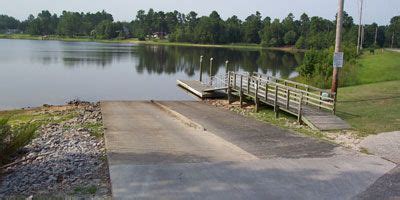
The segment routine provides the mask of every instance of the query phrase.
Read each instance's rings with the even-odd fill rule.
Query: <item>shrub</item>
[[[0,164],[4,164],[4,162],[6,162],[10,156],[14,155],[19,149],[25,146],[34,138],[36,130],[37,130],[38,126],[37,124],[30,123],[13,128],[8,124],[8,119],[0,119]]]
[[[301,36],[297,41],[295,45],[295,48],[298,49],[306,49],[306,40],[304,36]]]
[[[326,88],[330,87],[330,82],[332,74],[333,68],[333,57],[334,47],[327,49],[317,50],[313,49],[306,52],[302,63],[297,69],[300,75],[305,79],[307,83],[319,87]],[[351,77],[356,61],[357,55],[355,46],[351,44],[345,44],[343,47],[345,65],[341,72],[342,81],[340,81],[341,85],[346,85],[346,82],[352,80],[348,77]]]

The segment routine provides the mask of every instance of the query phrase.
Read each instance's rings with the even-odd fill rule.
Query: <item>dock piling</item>
[[[240,107],[243,107],[243,75],[240,75],[240,89],[239,93],[240,103]]]
[[[200,70],[199,81],[202,82],[202,70],[203,72],[202,67],[203,55],[201,55],[200,58]]]
[[[256,80],[255,96],[254,100],[255,102],[255,112],[258,112],[259,110],[259,101],[258,94],[259,82],[260,81]]]

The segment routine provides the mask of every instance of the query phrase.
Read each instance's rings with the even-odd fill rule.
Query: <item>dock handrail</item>
[[[253,76],[258,76],[262,78],[265,78],[269,80],[273,80],[273,81],[282,83],[284,85],[290,85],[295,88],[301,88],[315,91],[328,93],[329,95],[333,96],[333,94],[328,90],[323,89],[312,86],[306,84],[300,83],[293,81],[276,77],[264,74],[257,72],[252,72]]]
[[[296,110],[296,112],[291,111],[294,115],[299,115],[302,104],[319,109],[324,109],[335,113],[336,105],[336,94],[332,94],[325,90],[299,83],[266,75],[263,75],[256,73],[251,74],[234,72],[228,72],[229,81],[228,86],[233,90],[251,97],[258,99],[267,103],[269,102],[277,106],[283,102],[287,111]],[[328,97],[327,95],[323,93],[328,93]]]
[[[228,86],[228,73],[224,74],[215,75],[210,77],[205,77],[201,83],[205,85],[210,86],[210,87],[219,89],[223,88],[227,88]],[[209,89],[212,90],[216,90],[214,89]]]

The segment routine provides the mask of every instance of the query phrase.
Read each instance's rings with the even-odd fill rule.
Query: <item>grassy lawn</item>
[[[397,52],[385,51],[382,54],[379,49],[375,55],[370,54],[366,52],[359,61],[359,65],[356,72],[357,83],[360,84],[374,83],[379,82],[395,80],[400,80],[400,53]]]
[[[360,132],[360,136],[365,136],[369,134],[374,134],[384,132],[400,130],[400,80],[396,81],[392,81],[369,84],[340,88],[338,92],[338,115],[344,119]],[[400,72],[396,74],[400,77]],[[384,81],[384,76],[380,78]]]
[[[0,111],[0,119],[5,118],[9,119],[8,122],[11,126],[16,127],[25,124],[32,123],[36,123],[40,125],[44,124],[53,123],[57,123],[71,119],[75,116],[75,112],[68,112],[64,113],[58,112],[47,112],[43,111],[40,107],[35,109],[25,110],[21,109],[6,111]]]

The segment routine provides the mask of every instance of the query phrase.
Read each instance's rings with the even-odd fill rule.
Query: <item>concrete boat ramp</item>
[[[368,198],[367,191],[379,178],[394,168],[395,164],[375,156],[361,154],[327,142],[303,136],[200,102],[124,102],[101,102],[101,109],[106,130],[105,135],[112,189],[113,199],[282,199],[339,199]]]

